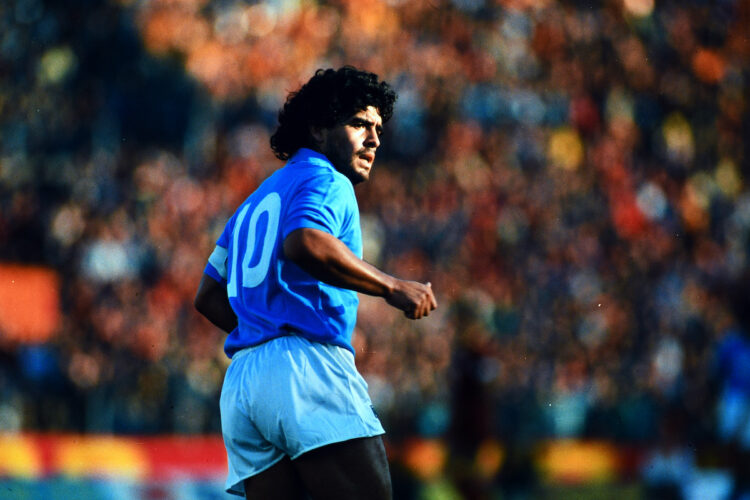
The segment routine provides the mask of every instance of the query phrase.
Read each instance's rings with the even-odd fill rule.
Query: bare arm
[[[430,285],[413,281],[401,280],[387,274],[357,257],[345,244],[330,234],[320,230],[308,228],[303,228],[294,231],[288,235],[284,242],[284,252],[285,256],[314,277],[328,284],[383,298],[391,305],[403,311],[408,318],[417,319],[424,317],[438,306]]]
[[[201,280],[194,302],[196,309],[210,321],[229,334],[238,324],[237,317],[230,305],[227,294],[226,287],[208,275],[204,274]]]

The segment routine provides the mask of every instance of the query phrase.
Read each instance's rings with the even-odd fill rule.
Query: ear
[[[326,129],[321,127],[314,126],[310,125],[309,128],[310,137],[319,145],[323,142],[326,136]]]

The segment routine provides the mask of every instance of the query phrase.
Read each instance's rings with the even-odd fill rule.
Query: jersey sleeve
[[[209,275],[218,282],[223,284],[227,284],[227,249],[217,245],[210,256],[208,261],[204,270],[204,274]]]
[[[218,282],[223,284],[227,284],[227,263],[229,240],[234,224],[235,216],[233,216],[227,224],[219,238],[213,251],[209,257],[208,261],[204,270],[204,274],[210,276]]]
[[[357,203],[353,188],[349,180],[342,176],[331,175],[313,178],[301,183],[291,200],[282,228],[282,237],[286,238],[292,231],[302,228],[312,228],[321,230],[340,238],[343,233],[347,231],[354,217],[358,212]]]

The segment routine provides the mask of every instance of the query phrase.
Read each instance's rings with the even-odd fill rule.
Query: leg
[[[304,488],[299,476],[290,459],[287,457],[268,469],[256,475],[244,480],[245,494],[246,499],[251,500],[275,499],[282,500],[301,500],[306,499]]]
[[[349,500],[355,498],[359,500],[391,500],[392,496],[390,473],[384,446],[380,436],[363,438],[327,445],[304,454],[293,462],[307,490],[314,500]]]

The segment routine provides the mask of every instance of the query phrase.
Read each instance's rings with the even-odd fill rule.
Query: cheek
[[[338,167],[347,164],[351,161],[352,153],[352,148],[348,141],[344,138],[339,137],[332,141],[328,145],[329,147],[326,156]]]
[[[337,145],[338,150],[342,156],[349,156],[358,150],[356,138],[352,137],[342,137]]]

